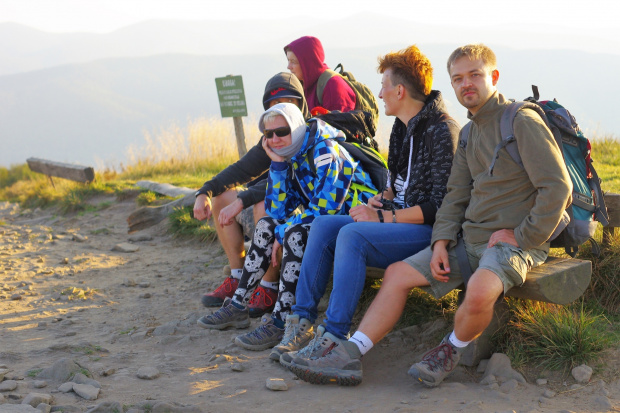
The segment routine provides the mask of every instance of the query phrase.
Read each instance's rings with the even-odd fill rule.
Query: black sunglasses
[[[267,139],[269,139],[273,138],[273,134],[277,135],[279,137],[283,137],[288,135],[292,132],[291,131],[290,127],[286,126],[287,127],[279,127],[275,129],[270,130],[266,129],[263,131],[264,135]]]

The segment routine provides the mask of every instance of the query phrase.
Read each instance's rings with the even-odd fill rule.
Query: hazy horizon
[[[613,21],[615,2],[594,0],[586,4],[567,1],[500,3],[485,0],[466,7],[460,1],[442,0],[429,4],[414,4],[408,1],[391,2],[389,7],[366,1],[356,3],[355,9],[319,0],[313,6],[332,13],[300,15],[300,9],[270,0],[260,3],[234,0],[224,3],[181,1],[114,0],[81,2],[76,0],[28,1],[0,0],[0,134],[0,165],[26,162],[24,156],[52,157],[59,162],[89,162],[98,155],[101,162],[123,162],[127,148],[118,146],[123,142],[134,145],[144,141],[144,131],[153,132],[174,122],[183,127],[191,117],[219,115],[213,79],[228,74],[243,75],[249,113],[257,115],[263,110],[260,101],[265,81],[278,71],[287,71],[282,46],[305,34],[320,38],[326,50],[326,62],[331,68],[340,62],[378,94],[380,77],[376,72],[376,56],[416,43],[431,60],[435,69],[434,88],[441,90],[454,117],[465,123],[465,111],[454,98],[445,68],[445,59],[456,46],[473,42],[484,42],[496,51],[501,75],[499,89],[508,97],[520,99],[530,95],[530,84],[538,84],[543,97],[556,98],[568,107],[587,131],[620,136],[620,120],[613,114],[611,100],[620,89],[611,79],[620,68],[620,26]],[[393,119],[382,116],[382,128],[388,131]],[[105,155],[100,143],[102,138],[114,156]],[[84,149],[74,143],[79,139]]]

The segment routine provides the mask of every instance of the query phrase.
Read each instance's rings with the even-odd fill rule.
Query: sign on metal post
[[[245,143],[245,136],[241,117],[247,116],[247,109],[245,96],[243,87],[242,76],[228,76],[215,79],[221,113],[221,117],[232,117],[233,119],[238,150],[240,158],[245,155],[247,151]]]

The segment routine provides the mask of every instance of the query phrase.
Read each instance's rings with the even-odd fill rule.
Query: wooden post
[[[609,246],[614,236],[616,228],[620,226],[620,194],[610,193],[605,193],[604,197],[609,217],[609,224],[607,227],[603,227],[603,231],[602,244]]]
[[[243,126],[242,117],[233,117],[234,126],[237,145],[239,156],[241,159],[247,152],[245,141],[244,127]]]

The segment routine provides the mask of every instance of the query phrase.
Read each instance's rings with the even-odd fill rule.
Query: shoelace
[[[263,307],[270,307],[273,303],[273,301],[268,295],[266,291],[262,288],[259,287],[253,295],[248,303],[249,306],[258,306],[262,304]],[[268,299],[272,302],[271,303],[267,303],[267,299]]]
[[[223,292],[228,293],[236,289],[237,288],[233,289],[232,286],[233,281],[232,281],[231,277],[227,277],[225,280],[212,294],[218,294],[223,291]]]
[[[297,354],[298,356],[305,357],[308,355],[312,354],[314,351],[319,349],[322,345],[322,338],[317,335],[315,335],[315,337],[311,340],[307,346],[300,350]]]
[[[441,367],[445,371],[451,371],[454,367],[452,356],[452,348],[449,344],[444,342],[437,347],[433,349],[426,353],[423,357],[422,362],[428,364],[431,370],[434,371]],[[439,356],[442,351],[444,355],[444,359]]]
[[[299,324],[287,324],[285,330],[282,341],[283,344],[288,345],[292,343],[293,342],[298,330]]]

